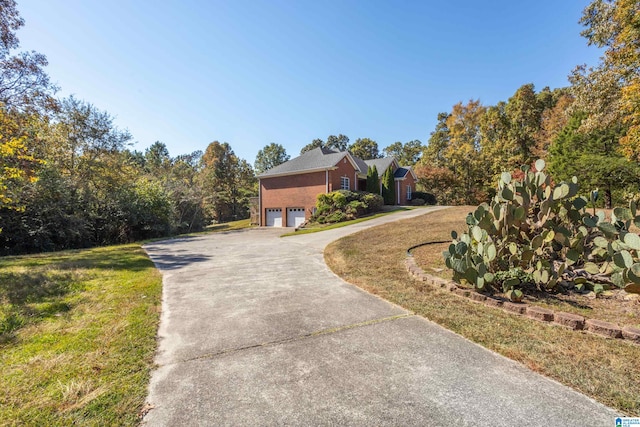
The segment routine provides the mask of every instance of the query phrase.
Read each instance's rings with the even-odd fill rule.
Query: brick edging
[[[530,319],[561,326],[574,330],[583,330],[603,337],[621,339],[636,344],[640,344],[640,329],[632,327],[621,327],[615,324],[595,319],[588,319],[582,316],[570,313],[555,311],[524,303],[515,303],[505,299],[494,297],[479,293],[469,289],[458,287],[455,282],[428,274],[417,265],[413,256],[408,250],[405,262],[406,268],[415,279],[436,287],[444,288],[456,295],[494,308],[501,308],[506,312],[517,315],[523,315]]]

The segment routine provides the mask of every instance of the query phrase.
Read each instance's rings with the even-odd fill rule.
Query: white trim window
[[[407,185],[407,193],[406,191],[407,196],[407,200],[412,200],[412,190],[411,185]]]
[[[341,178],[341,189],[348,190],[350,190],[350,181],[349,177],[344,176],[342,177]]]

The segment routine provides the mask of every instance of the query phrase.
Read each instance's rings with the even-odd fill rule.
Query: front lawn
[[[156,334],[159,320],[162,283],[161,277],[138,243],[127,245],[24,256],[0,258],[0,385],[0,424],[44,426],[67,425],[136,425],[145,400],[156,347]]]
[[[569,386],[603,403],[632,416],[640,416],[640,346],[620,340],[608,339],[583,332],[573,331],[510,314],[496,308],[488,307],[412,279],[405,269],[406,250],[413,245],[426,242],[448,240],[452,229],[464,230],[464,218],[474,207],[456,207],[368,229],[341,239],[329,245],[325,251],[325,260],[331,269],[346,280],[370,292],[404,307],[496,352],[520,362],[532,369]],[[430,260],[437,261],[441,255],[431,253],[420,261],[426,270]],[[624,316],[623,310],[614,312],[614,316]],[[640,305],[636,304],[633,309],[637,315]],[[553,307],[558,311],[565,308]]]
[[[391,214],[395,212],[402,211],[415,208],[405,207],[396,207],[398,208],[388,209],[382,212],[365,216],[352,220],[335,223],[324,223],[326,224],[313,223],[309,224],[303,228],[297,230],[293,232],[283,234],[279,237],[286,237],[296,235],[307,234],[339,228],[377,218]]]

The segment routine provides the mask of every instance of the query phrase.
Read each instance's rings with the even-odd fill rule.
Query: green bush
[[[379,194],[369,193],[365,193],[361,195],[361,200],[366,206],[366,213],[370,213],[377,212],[381,210],[384,204],[383,198]]]
[[[331,223],[354,219],[370,213],[376,212],[380,210],[383,204],[383,200],[381,196],[375,194],[363,192],[354,192],[346,190],[339,190],[331,193],[317,195],[316,210],[311,220],[320,223]]]
[[[434,194],[423,192],[415,191],[413,192],[412,193],[412,200],[419,199],[420,199],[424,200],[424,204],[430,205],[434,205],[438,202]]]
[[[351,192],[344,190],[339,190],[332,193],[330,193],[333,204],[336,208],[342,208],[346,206],[348,202],[348,197],[347,197]]]
[[[346,214],[344,212],[340,211],[336,211],[331,214],[331,215],[327,216],[326,221],[328,223],[336,223],[344,221],[348,219]]]
[[[421,206],[425,205],[425,200],[420,198],[412,198],[411,203],[414,206]]]

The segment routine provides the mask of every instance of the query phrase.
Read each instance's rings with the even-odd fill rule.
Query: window
[[[347,177],[341,177],[341,189],[348,190],[350,189],[350,179]]]
[[[411,200],[412,198],[412,192],[411,185],[407,185],[407,200]]]

